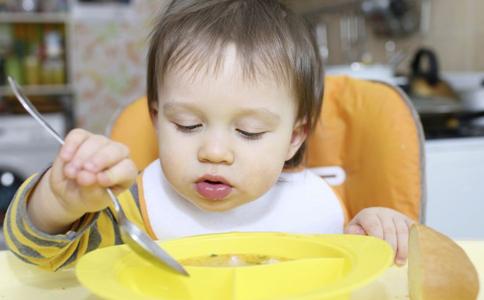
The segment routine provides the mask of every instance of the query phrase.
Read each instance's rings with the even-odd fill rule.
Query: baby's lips
[[[197,183],[196,184],[196,188],[198,193],[205,198],[212,200],[222,200],[228,196],[232,190],[232,188],[230,185],[223,183],[212,183],[205,181],[201,181]]]

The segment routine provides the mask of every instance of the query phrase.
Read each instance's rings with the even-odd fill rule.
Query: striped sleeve
[[[99,212],[86,214],[81,219],[74,223],[69,231],[64,234],[50,235],[36,228],[32,223],[27,213],[27,204],[30,194],[42,175],[36,174],[26,180],[18,190],[8,209],[4,223],[4,230],[5,240],[9,249],[23,261],[36,265],[43,269],[54,271],[71,266],[84,254],[95,249],[122,243],[113,208],[107,208]],[[136,213],[136,201],[137,195],[132,195],[129,190],[122,194],[122,205],[125,211],[130,211],[128,218],[132,219],[139,224],[140,212]]]

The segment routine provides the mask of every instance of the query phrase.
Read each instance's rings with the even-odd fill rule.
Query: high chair
[[[324,178],[334,189],[345,205],[350,219],[366,207],[382,206],[395,209],[418,221],[423,215],[425,200],[423,133],[418,116],[405,94],[395,87],[383,83],[355,79],[344,76],[333,77],[328,76],[325,81],[325,90],[322,114],[314,132],[308,140],[305,165]],[[108,133],[112,139],[126,144],[130,149],[132,158],[140,170],[158,157],[156,135],[150,120],[146,98],[143,97],[125,107],[115,119]]]

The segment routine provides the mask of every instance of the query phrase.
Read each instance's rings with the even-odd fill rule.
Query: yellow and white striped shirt
[[[43,269],[54,271],[63,268],[71,266],[84,254],[95,249],[122,243],[113,207],[109,207],[99,212],[86,214],[79,220],[73,224],[71,228],[66,234],[50,235],[35,228],[28,217],[26,208],[29,195],[41,177],[41,174],[36,174],[26,180],[17,192],[8,209],[4,223],[4,233],[7,246],[19,258],[24,261],[38,266]],[[137,185],[133,185],[131,189],[117,196],[127,217],[141,228],[145,229],[140,212],[139,203],[137,196]]]

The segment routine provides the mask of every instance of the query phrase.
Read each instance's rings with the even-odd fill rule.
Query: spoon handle
[[[50,124],[45,121],[40,115],[40,114],[33,104],[28,99],[23,93],[18,86],[16,82],[12,77],[8,76],[8,80],[11,87],[15,95],[22,105],[26,111],[46,129],[62,146],[64,143],[64,141],[60,135],[52,128]]]

